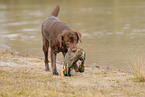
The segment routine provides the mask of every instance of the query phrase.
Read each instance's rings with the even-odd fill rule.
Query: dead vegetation
[[[145,95],[145,83],[143,82],[135,82],[131,79],[135,77],[132,74],[123,72],[104,69],[100,69],[95,66],[87,66],[84,73],[77,73],[73,72],[73,76],[71,77],[62,77],[61,75],[55,76],[53,76],[51,72],[45,72],[44,67],[43,60],[38,58],[29,57],[25,57],[9,53],[0,49],[0,97],[53,97],[72,97],[70,96],[77,97],[131,97],[129,96],[135,97],[139,97],[137,96],[144,97]],[[63,66],[61,64],[57,64],[59,74],[61,71]]]
[[[131,70],[135,76],[136,77],[132,80],[139,82],[145,82],[145,60],[141,57],[132,56],[134,57],[130,58],[131,62],[130,64]]]

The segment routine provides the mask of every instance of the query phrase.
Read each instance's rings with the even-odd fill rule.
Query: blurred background
[[[145,58],[145,1],[143,0],[84,0],[0,0],[0,48],[26,55],[32,55],[38,57],[43,57],[42,46],[42,39],[40,31],[41,29],[41,25],[44,19],[49,16],[49,13],[55,8],[56,4],[60,4],[60,12],[58,18],[82,33],[82,43],[79,43],[79,47],[82,47],[86,51],[87,55],[86,61],[86,65],[91,65],[104,67],[104,68],[108,67],[116,69],[130,70],[128,66],[130,61],[129,57],[136,55],[141,56]],[[60,54],[58,57],[58,61],[63,59]]]

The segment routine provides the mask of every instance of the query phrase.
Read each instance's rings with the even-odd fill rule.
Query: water
[[[42,48],[42,39],[40,31],[42,22],[49,14],[52,11],[56,4],[60,4],[61,10],[58,16],[61,20],[65,22],[73,28],[81,32],[82,34],[82,39],[83,43],[79,43],[80,47],[84,48],[87,54],[87,58],[86,63],[88,65],[95,65],[105,67],[109,67],[117,69],[121,69],[128,70],[129,61],[130,61],[129,57],[136,55],[145,57],[145,0],[127,0],[123,1],[119,0],[77,0],[78,1],[72,0],[1,0],[0,3],[0,48],[5,49],[23,54],[34,55],[34,56],[43,57]]]

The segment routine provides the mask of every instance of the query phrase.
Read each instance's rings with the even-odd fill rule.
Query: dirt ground
[[[50,72],[46,72],[44,69],[44,64],[42,59],[28,56],[23,56],[8,52],[0,49],[0,97],[53,97],[104,97],[145,97],[145,82],[137,82],[135,76],[130,73],[125,72],[116,70],[98,68],[97,66],[93,66],[87,65],[84,73],[79,73],[73,72],[73,76],[69,77],[62,77],[61,75],[55,76]],[[62,62],[58,62],[57,65],[58,72],[60,73],[63,67]]]

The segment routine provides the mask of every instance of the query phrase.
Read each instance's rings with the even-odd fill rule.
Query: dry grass
[[[0,50],[0,97],[145,97],[145,84],[144,82],[140,83],[135,82],[130,79],[134,76],[133,75],[129,73],[121,72],[113,70],[101,69],[96,68],[96,66],[87,66],[84,73],[74,73],[73,71],[73,76],[71,77],[62,77],[61,75],[55,76],[53,76],[51,72],[46,72],[44,69],[44,65],[43,60],[36,58],[25,57],[17,55],[11,54],[11,53]],[[58,64],[57,63],[58,72],[60,73],[63,67],[62,65]]]
[[[141,57],[132,56],[134,57],[130,58],[131,62],[130,66],[131,64],[131,70],[135,76],[136,77],[135,81],[141,82],[145,82],[145,60]]]

